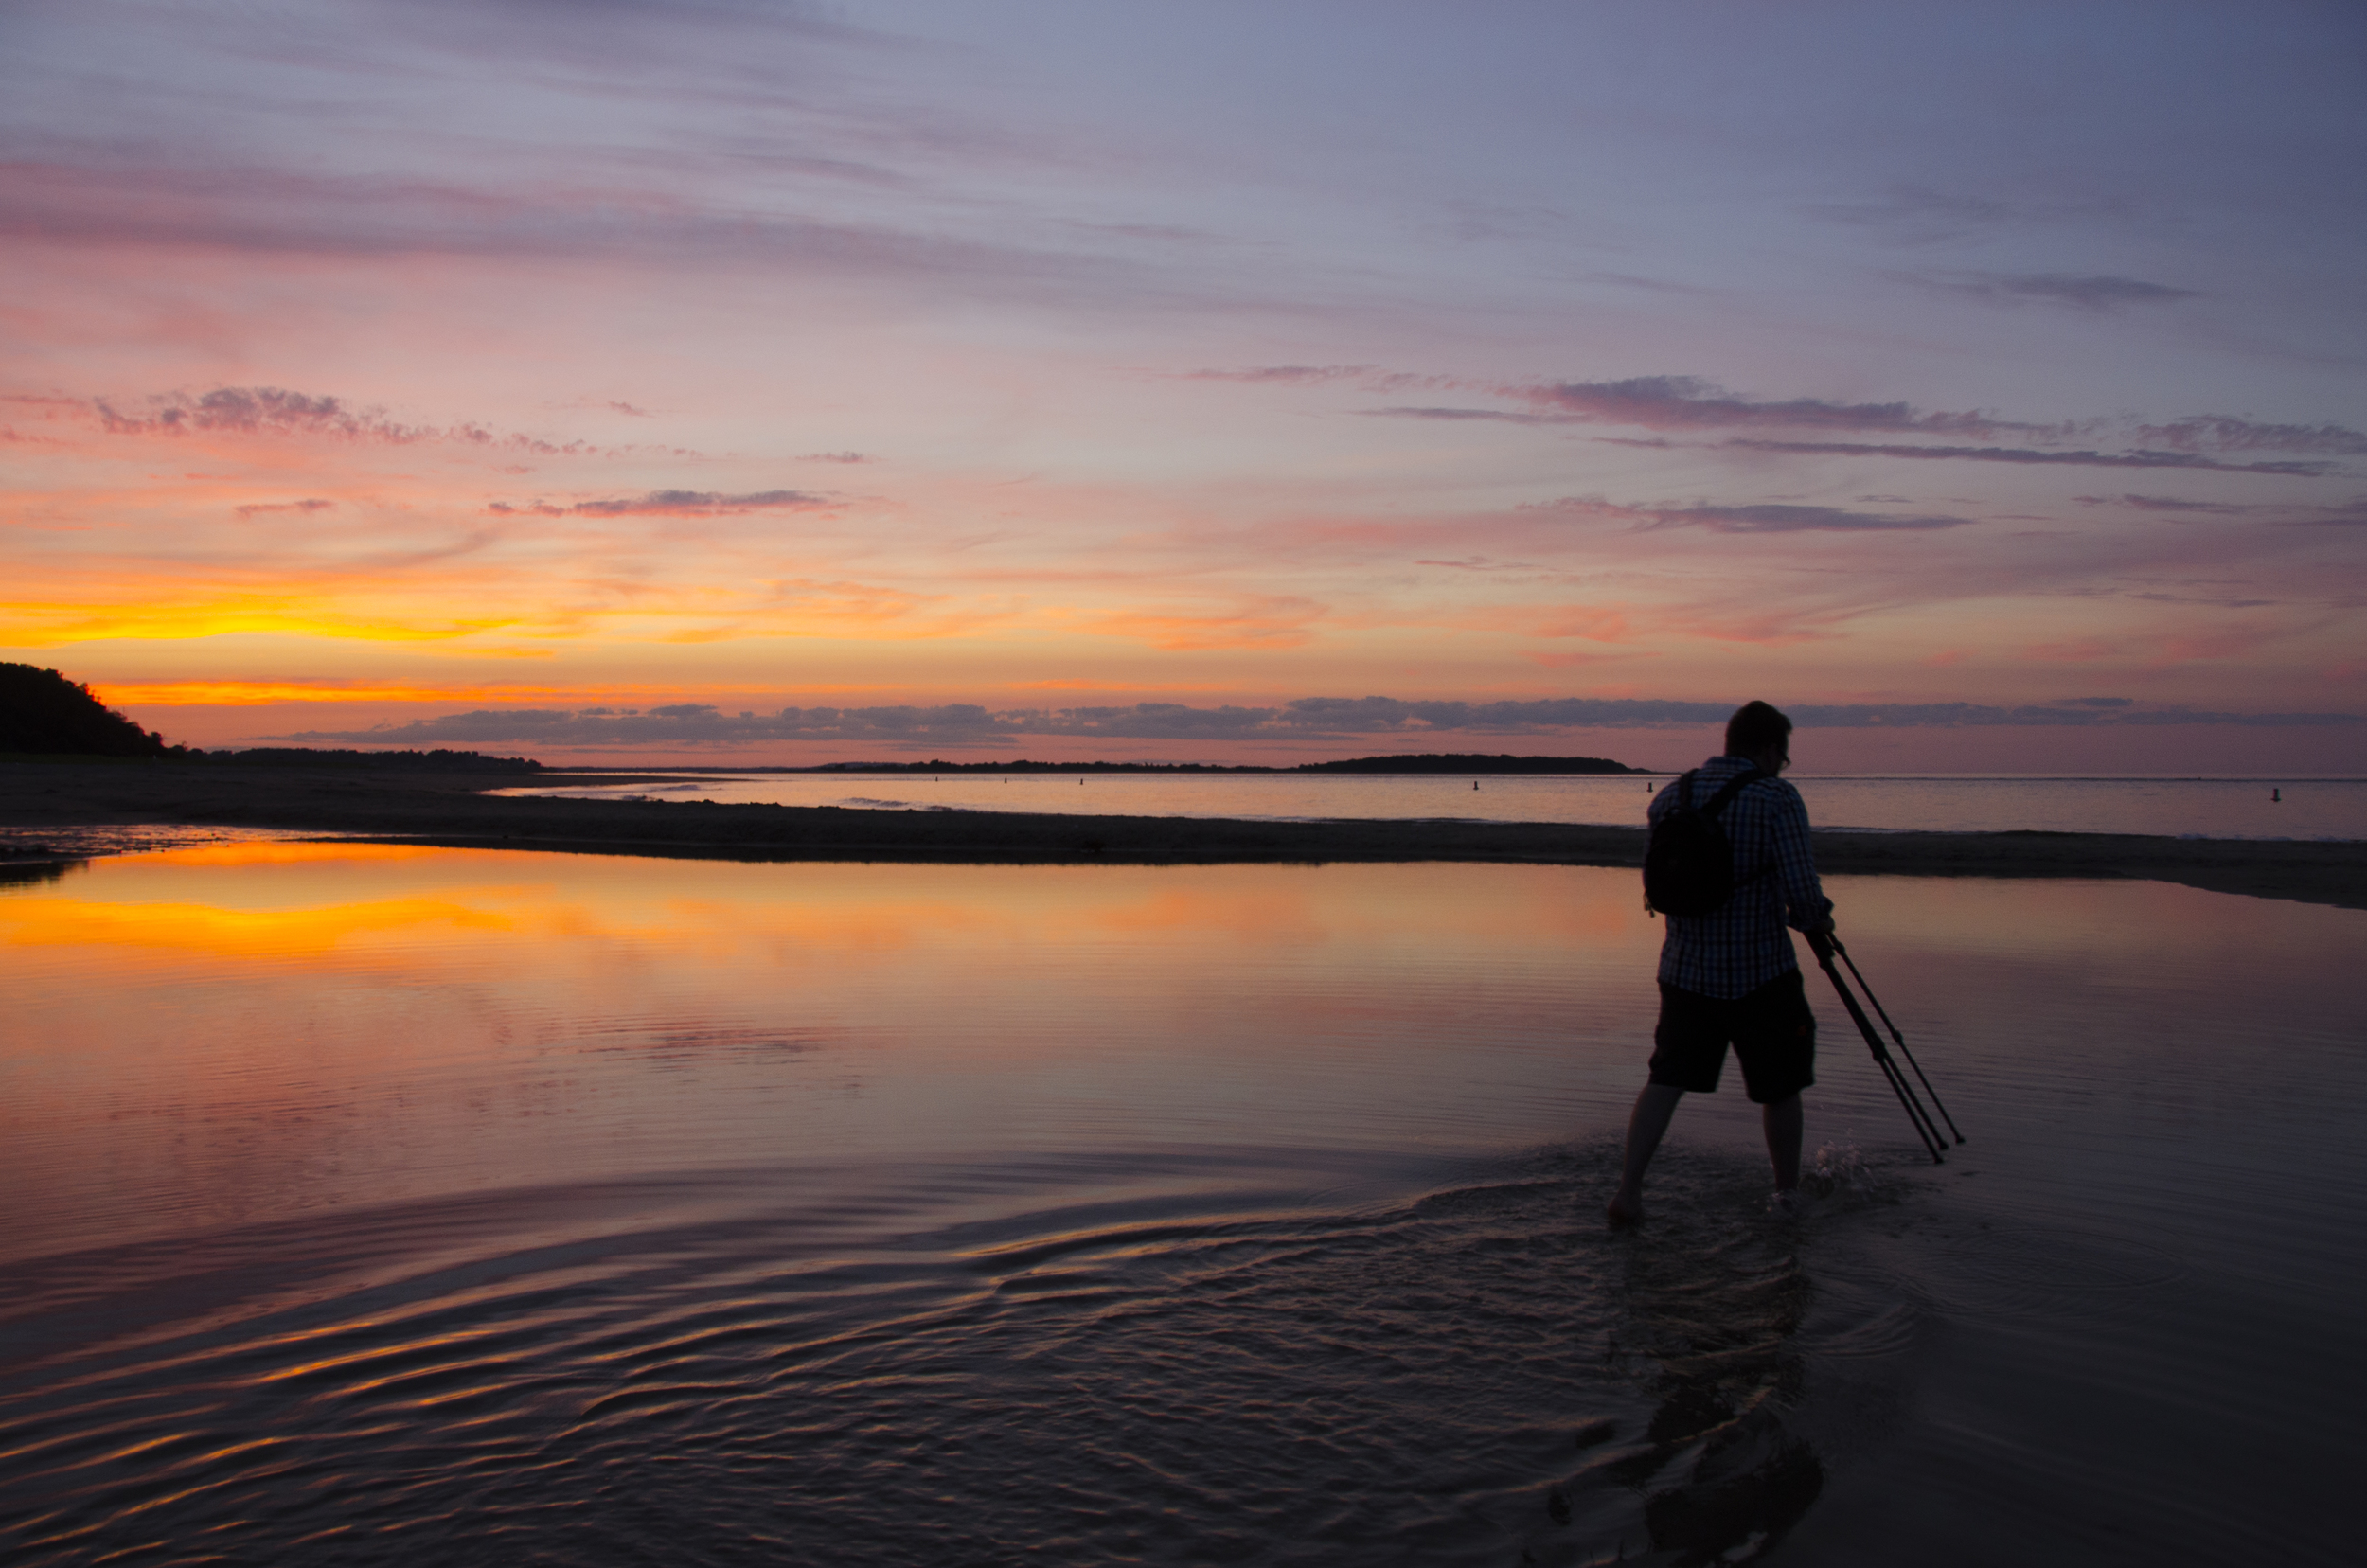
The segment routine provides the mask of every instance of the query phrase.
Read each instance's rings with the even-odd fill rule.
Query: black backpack
[[[1732,845],[1717,818],[1745,786],[1771,775],[1753,768],[1727,781],[1702,808],[1692,805],[1693,783],[1699,770],[1689,771],[1679,779],[1674,806],[1651,826],[1645,862],[1644,874],[1646,909],[1663,915],[1695,917],[1711,915],[1726,903],[1735,890]]]

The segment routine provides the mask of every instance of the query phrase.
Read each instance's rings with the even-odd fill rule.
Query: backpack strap
[[[1701,810],[1704,815],[1714,821],[1740,792],[1751,783],[1776,777],[1753,767],[1727,781]],[[1735,885],[1737,890],[1774,873],[1777,867],[1773,863],[1748,877],[1740,879]]]
[[[1752,783],[1773,776],[1753,767],[1727,781],[1700,811],[1714,821],[1740,792],[1745,787]],[[1693,775],[1687,774],[1688,781]]]

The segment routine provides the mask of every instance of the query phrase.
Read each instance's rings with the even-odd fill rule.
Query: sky
[[[810,763],[937,757],[1272,762],[1420,751],[1606,756],[1647,767],[1697,762],[1745,699],[1791,711],[1804,771],[2361,773],[2367,757],[2367,11],[2349,4],[1868,4],[1029,0],[0,0],[0,659],[56,668],[176,742],[457,747],[565,762]]]

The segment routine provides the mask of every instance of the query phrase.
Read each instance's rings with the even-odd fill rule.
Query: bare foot
[[[1622,1187],[1613,1196],[1607,1206],[1607,1219],[1612,1226],[1628,1226],[1638,1222],[1644,1218],[1640,1193]]]

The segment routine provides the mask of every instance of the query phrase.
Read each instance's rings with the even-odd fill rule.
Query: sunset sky
[[[929,756],[1287,761],[1389,751],[1575,752],[1670,766],[1715,749],[1715,719],[1753,696],[1794,709],[1805,770],[2367,772],[2367,9],[2351,3],[1963,5],[1143,0],[397,0],[377,4],[5,0],[0,19],[0,455],[6,477],[0,659],[55,667],[175,741],[463,747],[564,761],[809,762]]]

